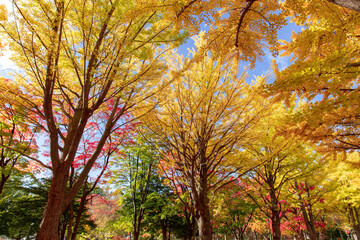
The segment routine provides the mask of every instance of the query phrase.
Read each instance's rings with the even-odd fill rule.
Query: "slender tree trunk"
[[[133,237],[134,240],[139,240],[139,238],[140,232],[136,231],[133,232],[134,237],[133,235],[134,239]]]
[[[65,240],[65,236],[67,224],[67,220],[64,220],[64,221],[61,225],[60,227],[62,228],[59,230],[60,234],[59,232],[60,236],[59,239],[61,240]]]
[[[0,195],[2,194],[3,190],[4,187],[7,180],[9,179],[10,175],[7,175],[1,174],[0,189]]]
[[[163,240],[167,240],[167,228],[164,220],[161,220],[162,234],[162,238]]]
[[[359,214],[358,210],[354,207],[353,206],[349,206],[349,210],[348,208],[349,214],[348,213],[349,219],[352,224],[352,226],[354,230],[358,240],[360,239],[360,223]]]
[[[69,219],[67,231],[66,238],[66,240],[70,240],[72,235],[73,218],[74,216],[73,204],[72,202],[69,206]]]
[[[304,204],[301,203],[301,207],[302,215],[303,215],[306,226],[309,236],[310,240],[317,240],[318,238],[315,227],[315,225],[312,213],[310,211],[311,210],[310,208],[308,213],[305,208]]]
[[[84,194],[81,199],[79,208],[77,213],[73,230],[71,240],[76,240],[77,233],[81,218],[81,216],[84,210],[86,201],[87,194]]]
[[[186,212],[184,213],[185,215],[187,227],[187,236],[184,236],[185,238],[190,240],[195,239],[195,234],[196,222],[194,216],[190,213]]]
[[[65,197],[68,174],[67,176],[68,169],[62,168],[54,172],[48,196],[47,206],[46,206],[43,214],[43,218],[41,223],[39,229],[36,239],[39,240],[59,240],[59,221],[64,210],[66,206],[66,199]]]

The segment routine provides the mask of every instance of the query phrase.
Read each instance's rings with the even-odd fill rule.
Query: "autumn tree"
[[[121,236],[124,232],[115,226],[114,222],[120,217],[116,212],[118,210],[117,201],[118,199],[111,195],[106,191],[96,194],[92,194],[91,197],[87,203],[87,206],[90,217],[95,223],[96,227],[95,229],[87,228],[83,233],[79,235],[79,239],[110,239],[108,238],[114,239],[118,236]]]
[[[13,0],[14,14],[5,21],[4,12],[1,17],[1,28],[9,42],[10,49],[18,53],[13,56],[14,60],[23,71],[17,78],[17,82],[32,98],[23,99],[36,113],[49,137],[51,168],[53,176],[43,220],[36,239],[58,239],[58,223],[61,215],[80,189],[101,151],[107,139],[123,123],[118,121],[124,113],[145,100],[150,100],[154,93],[162,89],[167,82],[162,76],[166,69],[162,61],[166,47],[158,47],[164,43],[180,43],[182,36],[174,23],[182,14],[183,6],[175,1],[171,4],[163,5],[163,1],[139,2],[117,1],[41,1],[33,2]],[[79,144],[90,127],[88,121],[98,121],[103,127],[95,136],[98,140],[88,160],[79,176],[70,189],[66,189],[71,166],[78,153]]]
[[[287,98],[294,92],[300,97],[308,100],[308,108],[299,113],[299,118],[294,126],[290,127],[297,133],[324,146],[324,150],[331,151],[355,149],[359,149],[358,137],[359,133],[359,111],[357,99],[359,91],[358,87],[360,66],[359,51],[359,23],[360,13],[343,8],[327,2],[314,0],[307,3],[303,1],[285,1],[284,8],[294,23],[304,26],[303,30],[297,34],[293,34],[291,42],[284,42],[280,50],[283,50],[285,55],[293,55],[293,63],[287,68],[279,73],[276,69],[276,80],[269,88]],[[358,1],[349,1],[350,4]]]
[[[356,235],[356,236],[360,237],[360,211],[359,204],[360,204],[358,192],[359,192],[359,183],[358,179],[359,173],[359,163],[360,161],[358,152],[348,153],[350,154],[339,153],[336,155],[331,163],[331,168],[334,170],[330,172],[330,177],[336,184],[332,193],[334,200],[330,206],[337,210],[340,216],[343,216],[343,223],[347,222],[351,227]]]
[[[258,138],[250,143],[246,148],[250,158],[254,158],[264,163],[250,171],[241,179],[248,185],[253,186],[244,190],[246,193],[266,216],[270,219],[272,232],[274,239],[281,239],[281,223],[287,212],[290,207],[288,200],[289,196],[288,189],[289,184],[313,170],[311,163],[315,162],[318,156],[308,147],[302,142],[297,139],[295,135],[290,135],[284,136],[278,133],[277,129],[294,116],[294,103],[287,109],[282,102],[280,102],[271,106],[271,116],[262,119],[254,131]]]
[[[75,204],[70,204],[67,209],[69,213],[68,221],[66,223],[63,227],[62,236],[66,233],[67,239],[75,240],[80,225],[79,225],[89,200],[91,200],[92,192],[97,189],[99,185],[107,183],[107,176],[111,175],[109,167],[110,159],[114,153],[121,154],[121,145],[125,145],[133,142],[131,138],[135,131],[136,123],[128,123],[114,130],[113,136],[109,137],[103,147],[101,152],[98,157],[98,159],[93,166],[93,171],[91,175],[86,178],[81,190],[80,189],[81,195],[79,205],[75,212],[73,205]],[[98,140],[95,136],[96,132],[100,130],[100,126],[95,122],[89,122],[88,125],[92,127],[87,132],[86,136],[81,141],[78,151],[79,152],[70,169],[69,182],[70,189],[75,181],[76,181],[87,162],[91,156],[89,153],[93,152],[94,148]],[[128,114],[124,114],[123,119],[129,119]]]
[[[198,214],[193,213],[197,218],[200,240],[211,239],[212,234],[210,221],[209,198],[210,191],[221,186],[229,175],[246,170],[252,167],[252,162],[243,162],[240,155],[242,143],[251,137],[250,130],[266,108],[268,103],[259,100],[256,85],[252,87],[245,83],[245,72],[237,78],[238,66],[235,62],[227,63],[215,53],[211,53],[195,64],[179,78],[175,79],[167,90],[167,98],[165,103],[158,106],[144,121],[147,127],[155,136],[156,145],[162,152],[167,161],[179,174],[179,178],[189,189]],[[183,63],[180,58],[175,58],[172,66],[181,68]],[[231,164],[238,160],[239,164]],[[202,41],[199,39],[198,47]]]
[[[216,192],[214,204],[213,217],[216,227],[215,231],[230,234],[235,237],[236,240],[243,240],[245,237],[245,232],[247,231],[251,221],[253,220],[257,207],[248,196],[247,197],[245,191],[244,193],[245,184],[238,181],[234,181]],[[242,187],[238,186],[238,184],[242,184]]]
[[[31,113],[23,106],[16,104],[16,96],[13,96],[13,98],[4,100],[4,97],[0,97],[0,174],[1,172],[0,181],[0,196],[6,183],[11,176],[13,171],[17,169],[24,171],[28,171],[30,166],[36,167],[36,163],[29,163],[26,159],[31,159],[37,150],[36,142],[34,136],[36,132],[36,126],[27,121],[27,116]],[[4,95],[9,89],[21,91],[11,80],[2,78],[0,76],[0,84]]]
[[[14,174],[9,182],[5,187],[3,196],[0,199],[0,220],[1,218],[0,234],[13,238],[19,239],[27,235],[32,236],[36,234],[42,218],[42,214],[41,210],[45,207],[47,199],[47,194],[50,183],[49,179],[34,178],[34,174],[23,172],[21,174],[17,173]],[[79,233],[84,232],[86,227],[89,228],[94,227],[94,222],[90,219],[88,214],[83,214],[79,222]],[[61,230],[65,229],[70,216],[69,211],[65,211],[63,214],[60,222]],[[79,209],[80,203],[81,191],[72,205],[75,212]],[[63,232],[62,239],[65,239],[65,232]]]

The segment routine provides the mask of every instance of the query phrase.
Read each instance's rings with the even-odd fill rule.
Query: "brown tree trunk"
[[[7,176],[3,174],[1,174],[0,189],[0,195],[2,194],[3,190],[4,187],[7,180],[9,179],[10,175],[7,175]]]
[[[60,227],[59,232],[60,237],[58,238],[61,240],[65,240],[65,236],[67,224],[67,219],[65,219],[64,222],[61,223],[59,227]]]
[[[66,236],[66,240],[70,240],[72,235],[73,219],[74,215],[73,204],[72,202],[69,206],[69,218],[67,232]]]
[[[190,240],[195,239],[196,221],[194,216],[185,209],[185,212],[184,212],[186,220],[187,226],[187,236],[183,236],[187,239]]]
[[[209,200],[208,195],[208,182],[207,169],[208,168],[204,167],[200,171],[200,181],[198,192],[198,198],[195,198],[197,209],[199,213],[198,221],[199,235],[199,239],[202,240],[212,240],[212,228],[210,218]]]
[[[310,240],[317,240],[318,238],[315,228],[315,225],[313,217],[311,212],[307,212],[305,208],[304,204],[301,203],[301,207],[302,215],[303,215],[306,226],[306,228],[308,232]]]
[[[133,232],[134,237],[133,240],[139,240],[139,238],[140,232],[136,231]]]
[[[274,188],[272,188],[270,192],[271,204],[271,224],[272,230],[273,240],[281,240],[281,231],[280,227],[281,223],[280,210],[280,204],[277,198],[277,196]],[[271,186],[273,185],[268,184]]]
[[[359,214],[358,210],[354,207],[353,206],[349,206],[349,214],[348,214],[350,222],[352,223],[352,226],[355,232],[355,234],[357,237],[357,239],[360,239],[360,223]]]
[[[199,228],[199,239],[202,240],[212,240],[211,227],[210,219],[209,214],[202,214],[204,215],[200,215],[198,222]],[[204,212],[206,211],[204,208]]]
[[[347,8],[355,11],[360,12],[360,0],[326,0],[333,3],[339,6]]]
[[[79,208],[77,213],[73,230],[71,240],[76,240],[77,233],[81,218],[81,216],[84,210],[86,201],[87,194],[84,194],[81,199]]]
[[[66,194],[67,177],[66,170],[68,173],[68,169],[64,168],[60,168],[59,170],[54,172],[49,191],[47,204],[44,211],[42,221],[40,225],[36,240],[59,240],[59,223],[63,212],[66,206],[66,199],[65,192]]]
[[[302,197],[301,193],[299,192],[297,193],[300,204],[301,213],[302,213],[309,236],[310,240],[318,240],[318,238],[315,227],[315,219],[312,211],[312,207],[309,201],[307,204],[307,207],[305,207],[305,201]],[[306,191],[308,199],[310,199],[310,189],[306,181],[305,182],[303,188]],[[302,188],[300,183],[295,182],[295,184],[299,189]]]
[[[161,220],[162,234],[162,238],[163,240],[167,240],[167,228],[164,220]]]
[[[272,226],[273,240],[281,240],[281,230],[280,228],[281,224],[279,215],[278,211],[274,211],[273,214],[273,216],[271,220],[272,220]]]

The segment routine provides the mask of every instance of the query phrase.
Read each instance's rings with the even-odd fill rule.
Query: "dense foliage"
[[[16,238],[33,235],[39,240],[120,239],[130,235],[135,239],[175,238],[208,240],[217,238],[256,239],[261,237],[279,240],[284,236],[312,240],[360,236],[359,154],[360,142],[359,82],[360,78],[360,1],[324,0],[133,0],[8,0],[6,5],[0,5],[0,51],[12,50],[12,60],[17,66],[11,79],[0,78],[0,235]],[[255,70],[262,58],[280,54],[293,57],[287,68],[279,69],[277,61],[273,60],[272,71],[250,79],[244,64]],[[283,27],[290,29],[296,24],[303,28],[288,41],[279,39],[277,31]],[[184,52],[186,40],[192,49]]]

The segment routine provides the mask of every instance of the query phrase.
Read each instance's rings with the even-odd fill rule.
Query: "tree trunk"
[[[326,0],[333,3],[339,6],[347,8],[355,11],[360,12],[360,0]]]
[[[312,214],[311,212],[307,212],[303,203],[301,203],[301,207],[302,215],[303,215],[306,226],[306,228],[308,232],[310,240],[317,240],[318,238],[315,227],[314,218],[313,220]]]
[[[199,239],[202,240],[212,240],[211,227],[210,219],[209,214],[203,214],[205,215],[200,215],[198,222],[199,228]],[[204,211],[206,211],[205,209]]]
[[[349,206],[349,212],[348,216],[356,235],[358,240],[360,239],[360,223],[359,214],[358,210],[354,207],[353,206]]]
[[[73,205],[73,201],[69,206],[69,218],[67,232],[66,240],[70,240],[72,235],[73,220],[74,214]]]
[[[0,188],[0,195],[2,194],[3,190],[4,187],[7,180],[9,179],[10,175],[7,175],[7,176],[3,174],[1,174],[2,176],[1,175]]]
[[[73,230],[71,240],[76,240],[77,233],[81,218],[81,216],[84,210],[86,201],[87,194],[84,194],[81,199],[79,208],[77,213]]]
[[[281,230],[280,228],[281,224],[279,215],[278,211],[273,211],[273,216],[271,220],[272,222],[272,226],[273,240],[281,240]]]
[[[133,240],[139,240],[139,238],[140,232],[136,231],[133,232],[134,237]]]
[[[190,240],[195,239],[196,222],[195,218],[191,213],[187,212],[186,213],[186,208],[184,213],[186,218],[187,230],[187,236],[183,236],[187,239]]]
[[[209,203],[208,192],[208,187],[207,170],[205,166],[200,172],[200,181],[198,192],[198,197],[199,198],[195,199],[198,212],[199,212],[198,222],[199,234],[199,239],[202,240],[212,240],[212,233],[210,217]]]
[[[60,227],[59,232],[59,236],[60,234],[59,240],[65,240],[66,229],[67,225],[67,219],[65,219],[62,223],[61,225],[60,223],[59,229]]]
[[[274,188],[272,188],[270,192],[271,204],[271,224],[272,230],[273,240],[281,240],[281,231],[280,227],[281,223],[280,210],[280,204],[277,198],[276,193]],[[273,186],[274,185],[269,184],[269,186]]]
[[[49,191],[47,204],[44,211],[42,221],[40,225],[36,240],[59,240],[59,223],[63,212],[66,206],[66,188],[68,177],[68,169],[63,167],[54,172]]]
[[[162,238],[163,240],[167,240],[167,228],[164,220],[161,220],[162,234]]]

